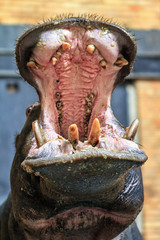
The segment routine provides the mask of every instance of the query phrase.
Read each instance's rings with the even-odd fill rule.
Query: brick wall
[[[160,29],[160,0],[113,0],[75,0],[70,1],[62,0],[38,0],[40,1],[32,0],[0,0],[0,23],[11,24],[27,23],[34,24],[41,21],[43,19],[47,19],[58,14],[64,13],[68,13],[72,12],[76,14],[85,12],[90,13],[97,13],[104,16],[108,18],[113,18],[113,20],[117,20],[121,23],[130,28],[149,29],[158,28]]]
[[[141,80],[137,81],[136,85],[137,89],[138,102],[139,116],[141,125],[140,126],[140,142],[143,146],[144,151],[145,151],[149,158],[145,165],[142,167],[143,171],[143,176],[145,195],[145,201],[143,211],[143,216],[144,240],[160,240],[160,79],[157,81],[151,79],[150,81],[146,80]]]

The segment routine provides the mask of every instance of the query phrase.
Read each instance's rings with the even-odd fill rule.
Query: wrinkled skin
[[[133,141],[136,129],[135,125],[125,130],[115,118],[110,107],[110,99],[112,91],[129,73],[132,67],[136,53],[136,44],[134,38],[122,28],[111,23],[94,19],[90,15],[89,19],[79,18],[69,18],[59,19],[39,25],[28,31],[19,39],[16,49],[16,59],[20,73],[25,80],[35,87],[39,95],[40,103],[35,103],[26,110],[27,120],[23,129],[16,139],[16,152],[11,171],[11,194],[1,208],[0,240],[36,240],[40,239],[47,240],[51,239],[60,240],[100,240],[121,239],[142,239],[134,221],[143,206],[143,187],[140,167],[147,159],[146,155]]]

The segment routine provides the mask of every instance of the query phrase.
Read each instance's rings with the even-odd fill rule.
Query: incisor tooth
[[[34,120],[36,121],[32,122],[32,127],[34,135],[36,140],[37,146],[38,148],[42,146],[42,145],[46,143],[46,139],[45,141],[44,136],[42,136],[42,133],[39,125],[38,120]]]
[[[99,136],[101,132],[100,124],[98,119],[96,118],[95,118],[92,124],[91,130],[88,138],[88,143],[89,143],[93,146],[95,146],[97,144],[99,140]]]
[[[121,58],[118,58],[114,64],[115,65],[119,67],[124,67],[122,66],[128,65],[128,61],[123,57],[119,57]]]
[[[67,42],[63,42],[62,44],[62,48],[64,51],[70,49],[71,45],[68,43]]]
[[[126,133],[125,131],[124,137],[129,140],[134,140],[136,134],[139,126],[139,120],[137,119],[135,119],[131,124],[130,126],[126,128]]]
[[[95,50],[95,46],[91,44],[92,45],[88,45],[87,48],[87,52],[91,54],[93,54],[93,53]]]
[[[78,128],[76,124],[73,124],[69,126],[68,131],[68,138],[71,143],[73,146],[73,148],[76,144],[77,145],[79,139],[79,135]]]

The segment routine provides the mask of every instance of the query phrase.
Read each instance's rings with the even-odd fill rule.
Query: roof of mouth
[[[45,22],[42,24],[37,25],[25,32],[19,39],[17,43],[16,50],[15,52],[17,65],[19,69],[21,75],[25,80],[29,82],[29,76],[28,68],[26,67],[31,49],[37,44],[40,34],[45,31],[68,27],[76,25],[77,26],[87,28],[85,29],[94,28],[101,29],[106,28],[119,34],[120,34],[120,37],[125,39],[126,43],[123,47],[123,53],[124,57],[128,60],[129,64],[123,67],[123,70],[120,71],[115,82],[115,86],[123,81],[125,77],[129,74],[132,68],[135,59],[137,48],[135,38],[125,29],[109,20],[99,16],[90,14],[84,15],[83,14],[77,17],[71,14],[67,15],[60,15],[50,21]]]

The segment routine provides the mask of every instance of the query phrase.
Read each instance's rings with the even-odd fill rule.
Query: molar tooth
[[[68,138],[71,143],[73,145],[74,149],[75,147],[78,143],[79,139],[79,135],[78,128],[76,124],[73,124],[69,126],[68,131]]]
[[[87,52],[91,54],[93,54],[93,53],[95,50],[95,46],[91,44],[87,46]]]
[[[86,106],[88,106],[90,108],[92,106],[92,102],[89,98],[85,98]]]
[[[61,110],[63,106],[63,102],[61,101],[57,101],[56,104],[57,109],[60,110]]]
[[[139,125],[139,120],[137,119],[135,119],[131,124],[130,126],[126,128],[126,131],[124,135],[126,139],[131,140],[133,141],[137,132]]]
[[[51,62],[52,60],[52,65],[55,65],[57,61],[57,58],[56,57],[52,57],[52,58]]]
[[[106,68],[107,64],[105,60],[101,60],[100,63],[100,65],[104,68]]]
[[[42,146],[42,145],[46,143],[46,141],[43,135],[42,134],[38,121],[39,120],[34,120],[36,121],[32,122],[32,127],[34,135],[36,140],[37,146],[38,148]]]
[[[61,97],[61,93],[60,92],[56,92],[56,94],[55,94],[57,99],[59,100]]]
[[[89,142],[92,146],[96,146],[96,144],[97,144],[99,140],[99,136],[101,132],[100,124],[98,118],[95,118],[92,124],[91,130],[88,138],[88,144]]]
[[[88,95],[88,98],[91,102],[95,96],[96,95],[92,92],[91,91]]]
[[[124,67],[122,66],[128,65],[128,61],[123,57],[119,57],[121,58],[118,58],[114,64],[115,65],[119,67]]]
[[[62,44],[62,48],[64,51],[70,49],[71,45],[68,43],[67,42],[63,42]]]

